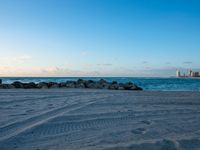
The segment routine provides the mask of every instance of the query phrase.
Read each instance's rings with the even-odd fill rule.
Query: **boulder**
[[[74,81],[67,81],[66,84],[66,88],[75,88],[76,82]]]
[[[16,88],[11,84],[0,84],[0,89],[11,89]]]
[[[133,85],[130,90],[141,90],[139,91],[144,90],[142,88],[137,86],[138,85]]]
[[[28,89],[37,88],[37,85],[33,82],[29,82],[31,83],[23,83],[23,88]]]
[[[85,87],[87,88],[96,89],[103,89],[103,85],[98,82],[96,82],[92,81],[92,83],[89,79],[89,81],[85,83]]]
[[[41,82],[36,85],[38,87],[36,88],[47,89],[48,87],[48,83],[44,82]]]
[[[11,84],[12,85],[16,88],[24,88],[23,85],[24,84],[18,81],[16,81]]]
[[[113,90],[118,90],[119,86],[118,84],[114,83],[115,84],[112,84],[107,88]]]
[[[110,84],[118,84],[118,82],[116,81],[114,81]]]
[[[102,79],[101,78],[98,82],[100,83],[98,84],[106,84],[108,82],[106,80]]]
[[[50,88],[54,85],[58,83],[55,82],[49,82],[47,83],[49,88]]]
[[[83,83],[76,83],[75,87],[78,88],[85,88],[85,84]]]
[[[128,83],[123,84],[123,88],[126,90],[131,90],[131,88],[133,85],[133,83],[132,82],[128,82]]]
[[[59,84],[57,83],[55,83],[50,86],[48,87],[51,88],[59,88]]]
[[[118,90],[126,90],[124,88],[124,84],[123,83],[119,83],[119,87]]]
[[[60,84],[59,82],[59,87],[62,88],[66,88],[66,82],[61,82]]]
[[[110,85],[108,82],[106,83],[101,84],[102,88],[104,89],[108,89]]]
[[[76,83],[79,84],[85,84],[86,80],[80,79],[78,79]]]
[[[131,82],[127,82],[129,83],[125,83],[123,86],[124,89],[127,90],[144,90]]]
[[[119,85],[118,90],[124,90],[124,87],[120,86]]]
[[[0,85],[1,90],[3,88],[7,89],[12,88],[22,88],[26,89],[43,88],[84,88],[99,89],[103,89],[120,90],[141,90],[143,89],[139,87],[131,82],[125,83],[118,83],[117,81],[113,81],[112,83],[105,81],[107,80],[101,79],[99,81],[87,80],[79,79],[76,81],[70,81],[58,83],[56,82],[41,82],[37,84],[33,83],[35,82],[26,83],[22,83],[18,81],[14,82],[11,84],[2,84],[2,80],[0,78],[1,87]]]

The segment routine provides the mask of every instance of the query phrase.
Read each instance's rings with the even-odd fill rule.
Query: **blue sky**
[[[185,70],[189,68],[196,70],[200,68],[200,0],[94,0],[0,0],[0,76],[171,76],[175,75],[175,69]]]

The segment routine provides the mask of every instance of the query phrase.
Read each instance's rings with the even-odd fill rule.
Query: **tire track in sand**
[[[88,100],[88,97],[84,97],[80,98],[79,96],[79,101],[78,101],[74,104],[61,107],[58,108],[40,115],[36,116],[20,122],[17,122],[8,126],[1,128],[0,129],[0,142],[1,142],[8,139],[18,135],[19,134],[44,123],[61,115],[67,112],[73,111],[94,103],[97,99],[101,99],[111,97],[111,96],[102,96],[95,97],[95,96],[89,98],[89,101],[85,101],[83,100]]]

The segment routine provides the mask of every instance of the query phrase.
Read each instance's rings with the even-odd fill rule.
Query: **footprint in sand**
[[[131,131],[133,134],[143,134],[147,131],[146,130],[145,128],[138,128]]]
[[[151,125],[152,123],[153,122],[148,120],[145,120],[141,121],[141,122],[147,125]]]

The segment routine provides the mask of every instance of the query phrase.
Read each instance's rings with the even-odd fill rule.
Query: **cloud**
[[[182,63],[184,64],[188,64],[188,65],[193,63],[190,61],[186,61]]]
[[[71,69],[59,67],[54,66],[44,67],[33,67],[11,66],[0,66],[0,76],[35,76],[47,77],[50,76],[67,77],[75,76],[79,77],[86,76],[100,76],[100,73],[97,71],[86,71]]]
[[[148,62],[147,61],[143,61],[142,64],[148,64]]]
[[[96,64],[99,66],[112,66],[114,64],[107,63],[105,64]]]
[[[171,62],[167,62],[164,64],[169,65],[171,64]]]
[[[89,56],[90,53],[87,51],[81,51],[80,55],[83,56]]]
[[[22,64],[28,62],[28,61],[32,60],[32,56],[28,55],[19,55],[17,56],[3,57],[1,59],[1,64],[6,64],[4,65],[12,64],[10,65],[16,64],[14,65],[18,64]]]

